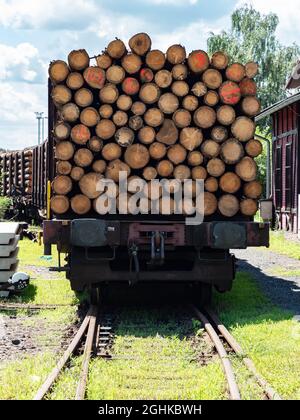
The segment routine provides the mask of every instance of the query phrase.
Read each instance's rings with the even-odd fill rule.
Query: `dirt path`
[[[249,272],[255,278],[266,295],[276,304],[283,308],[293,312],[295,316],[300,315],[300,261],[276,253],[271,251],[252,248],[245,250],[236,250],[234,253],[238,259],[238,269]]]

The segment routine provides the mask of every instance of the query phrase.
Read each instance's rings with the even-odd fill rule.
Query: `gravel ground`
[[[300,275],[289,276],[289,273],[286,277],[285,272],[297,270],[300,271],[300,261],[266,250],[251,248],[245,250],[235,250],[234,254],[239,259],[238,264],[238,270],[249,272],[256,280],[266,295],[277,305],[292,312],[295,316],[300,318]]]

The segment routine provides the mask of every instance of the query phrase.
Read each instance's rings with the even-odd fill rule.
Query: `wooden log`
[[[77,166],[82,167],[86,167],[90,166],[93,160],[93,154],[89,149],[85,148],[81,148],[77,150],[74,155],[74,161]]]
[[[206,167],[208,174],[214,177],[220,177],[225,171],[225,164],[221,159],[217,158],[214,158],[209,160]]]
[[[146,106],[143,102],[137,101],[133,103],[131,107],[131,111],[134,115],[143,116],[146,111]]]
[[[84,125],[88,127],[93,127],[97,125],[100,120],[100,116],[98,112],[95,108],[91,107],[87,107],[81,111],[80,118],[80,122]]]
[[[254,80],[250,78],[246,77],[239,83],[239,86],[241,93],[242,96],[255,96],[257,92],[257,86]]]
[[[102,150],[103,146],[103,141],[99,138],[97,136],[93,136],[88,142],[88,148],[92,151],[96,153],[98,153]]]
[[[253,157],[253,158],[258,156],[262,153],[263,149],[262,143],[258,140],[254,139],[252,139],[248,141],[245,146],[246,153],[251,157]]]
[[[66,140],[70,135],[71,130],[71,126],[68,124],[64,122],[60,122],[55,125],[53,132],[55,139],[59,141],[64,140]]]
[[[106,49],[106,51],[111,58],[114,59],[120,59],[126,52],[126,48],[124,42],[121,40],[116,38],[115,40],[111,41],[108,45]]]
[[[52,210],[54,214],[62,214],[66,213],[69,209],[70,205],[69,200],[66,196],[62,195],[56,195],[51,198],[50,203],[51,210]]]
[[[176,44],[172,45],[168,48],[166,53],[166,57],[169,63],[174,64],[172,65],[180,64],[184,62],[186,58],[186,52],[185,47],[179,44]]]
[[[75,213],[79,215],[83,215],[89,212],[91,208],[91,201],[86,195],[80,194],[78,194],[71,198],[71,207],[74,212]]]
[[[201,106],[195,111],[193,119],[194,119],[194,122],[198,127],[206,129],[209,128],[215,124],[216,118],[216,113],[214,109],[210,107],[206,106]]]
[[[218,93],[212,90],[209,90],[205,95],[203,101],[204,99],[204,103],[208,106],[213,107],[219,102],[219,97]]]
[[[122,83],[125,78],[125,72],[124,68],[118,65],[114,65],[110,67],[109,67],[106,72],[106,78],[110,83],[117,84]]]
[[[234,137],[243,142],[252,139],[254,136],[256,127],[254,121],[249,118],[245,116],[239,116],[234,122],[231,127],[231,131]]]
[[[191,175],[193,180],[205,180],[207,177],[207,171],[204,167],[200,166],[194,166],[191,171]]]
[[[179,144],[175,144],[168,149],[167,156],[170,161],[175,165],[178,165],[186,160],[187,152],[185,148]]]
[[[235,111],[233,107],[229,105],[223,105],[219,107],[217,111],[217,118],[218,122],[225,126],[230,125],[232,124],[236,117],[236,115]]]
[[[243,189],[244,195],[248,198],[254,199],[258,199],[262,194],[263,190],[262,186],[260,182],[256,180],[253,181],[245,183]]]
[[[218,180],[214,177],[208,177],[205,181],[204,186],[205,190],[211,193],[213,193],[217,191],[219,187],[219,185]]]
[[[123,57],[122,62],[121,61],[122,66],[126,72],[127,73],[131,75],[132,74],[138,73],[140,70],[142,65],[142,61],[141,59],[138,55],[134,54],[128,54]]]
[[[175,179],[182,180],[190,179],[191,177],[191,169],[187,166],[182,164],[175,167],[173,173]],[[193,172],[195,168],[193,168],[192,172],[193,174]],[[195,179],[194,177],[193,179]],[[192,176],[193,178],[193,175]]]
[[[54,86],[51,92],[51,96],[53,101],[56,106],[64,105],[71,101],[72,96],[71,91],[69,88],[64,85],[61,84],[57,84],[59,85]]]
[[[66,122],[73,123],[77,121],[79,117],[80,113],[79,107],[76,104],[72,103],[68,103],[62,107],[60,114],[63,121]]]
[[[143,171],[143,178],[148,181],[149,181],[156,178],[157,176],[157,170],[153,167],[147,166]]]
[[[183,108],[189,111],[194,111],[198,108],[199,104],[198,98],[193,95],[188,95],[183,98],[182,103]]]
[[[218,89],[221,85],[223,80],[222,78],[222,74],[216,69],[210,68],[205,71],[202,76],[202,80],[209,89]]]
[[[68,161],[58,161],[56,164],[56,173],[60,175],[68,175],[71,173],[72,167],[71,163]]]
[[[131,116],[129,120],[129,126],[132,130],[136,131],[140,130],[143,126],[144,125],[143,120],[140,116],[134,115],[135,116]]]
[[[152,104],[156,102],[157,102],[160,97],[160,90],[158,86],[154,83],[145,83],[141,88],[139,94],[140,100],[147,104]]]
[[[105,104],[112,104],[116,102],[119,96],[119,92],[116,86],[112,83],[108,83],[100,90],[99,95],[100,101]]]
[[[145,61],[148,67],[156,71],[160,70],[164,67],[166,59],[165,56],[165,54],[161,51],[157,49],[155,50],[149,51],[146,56]]]
[[[102,119],[97,125],[95,130],[98,137],[104,140],[107,140],[113,137],[116,131],[116,127],[114,123],[111,120],[107,119]]]
[[[174,113],[172,118],[176,126],[180,128],[188,127],[191,123],[192,118],[190,112],[184,109],[179,109]]]
[[[217,69],[221,70],[225,69],[228,65],[228,57],[225,53],[221,51],[218,51],[214,53],[211,58],[211,66]]]
[[[188,151],[192,151],[199,147],[203,140],[203,135],[202,131],[198,128],[194,127],[187,127],[180,131],[180,142]]]
[[[98,160],[94,161],[92,168],[94,172],[103,174],[106,170],[107,164],[106,164],[105,160]]]
[[[245,76],[245,68],[242,64],[238,63],[233,63],[227,67],[225,74],[227,79],[232,81],[235,82],[240,82]]]
[[[74,126],[71,131],[71,138],[74,143],[81,145],[85,145],[91,137],[91,133],[89,129],[89,128],[82,124],[78,124]]]
[[[72,189],[72,181],[70,177],[65,175],[59,175],[55,177],[55,178],[52,182],[52,189],[56,194],[61,195],[67,195]]]
[[[174,95],[179,96],[177,97],[182,97],[186,96],[189,92],[189,85],[184,81],[177,80],[172,84],[171,89]]]
[[[68,76],[66,82],[67,86],[72,90],[76,90],[80,89],[83,85],[84,84],[84,80],[82,74],[78,72],[71,72]]]
[[[129,177],[131,172],[131,168],[124,162],[118,159],[117,159],[110,162],[109,163],[106,170],[105,177],[111,179],[116,182],[120,182],[119,181],[120,172],[125,172],[127,176],[128,177]]]
[[[239,210],[239,202],[237,198],[234,195],[230,194],[225,194],[220,197],[220,198],[218,202],[218,208],[221,214],[226,217],[233,217]]]
[[[153,143],[155,139],[156,133],[153,127],[149,126],[144,126],[139,130],[138,137],[139,141],[144,144],[149,144]]]
[[[188,57],[188,65],[191,71],[195,73],[201,73],[205,71],[209,66],[210,62],[209,58],[206,52],[202,50],[195,50],[190,53]]]
[[[53,83],[61,83],[65,81],[68,76],[70,72],[70,70],[66,62],[65,62],[61,60],[51,61],[49,68],[48,73],[49,71],[49,76]]]
[[[172,75],[173,79],[181,81],[187,79],[188,75],[188,68],[186,65],[182,64],[177,64],[173,66],[172,71]]]
[[[151,144],[149,148],[149,153],[151,158],[157,160],[163,159],[165,156],[167,152],[167,149],[165,145],[161,143],[157,142],[155,142]]]
[[[132,77],[128,77],[126,78],[125,78],[122,84],[122,89],[124,93],[131,96],[135,95],[139,92],[140,86],[138,80]]]
[[[165,215],[169,215],[174,214],[175,210],[175,203],[173,199],[171,198],[163,197],[159,199],[159,210],[160,214]]]
[[[152,45],[151,39],[148,34],[144,33],[139,33],[130,38],[129,42],[129,46],[132,51],[136,54],[140,56],[144,56],[151,48],[151,43]]]
[[[257,115],[260,112],[261,108],[261,104],[257,97],[253,96],[247,96],[242,100],[241,105],[242,111],[248,116],[253,117]]]
[[[221,144],[221,148],[220,155],[223,161],[228,164],[234,164],[240,161],[244,155],[244,149],[242,145],[239,141],[234,138],[230,138],[223,143]]]
[[[104,53],[102,54],[97,56],[96,59],[96,60],[98,67],[104,70],[107,70],[112,64],[112,60],[110,56],[106,53]]]
[[[148,150],[144,145],[138,144],[134,144],[127,147],[127,148],[124,155],[125,162],[129,165],[130,168],[135,169],[141,169],[147,166],[148,163],[150,159],[150,156]]]
[[[217,209],[218,205],[217,199],[213,193],[208,192],[204,192],[204,207],[203,212],[204,210],[204,216],[209,216],[215,213]],[[200,210],[199,208],[198,211]]]
[[[70,52],[68,56],[68,62],[71,69],[75,71],[81,71],[89,67],[90,60],[87,52],[84,48],[79,50],[75,50]]]
[[[201,152],[197,151],[191,151],[193,152],[189,152],[188,157],[188,164],[191,166],[200,166],[203,162],[203,156]]]
[[[132,104],[132,99],[130,96],[122,94],[123,95],[120,95],[117,101],[117,106],[120,110],[125,111],[127,111],[131,108]]]
[[[156,138],[158,141],[167,145],[171,145],[175,144],[178,139],[178,130],[173,121],[169,119],[165,119],[162,126],[156,136]]]
[[[105,145],[104,146],[102,150],[102,155],[105,160],[112,161],[120,158],[122,154],[122,151],[121,146],[115,143],[109,143]]]
[[[205,84],[202,82],[196,82],[192,87],[191,91],[196,97],[200,97],[204,96],[207,92],[207,88]]]
[[[158,175],[159,175],[166,178],[171,176],[173,172],[174,168],[173,164],[168,160],[161,160],[157,165],[157,167],[156,167]]]
[[[158,105],[162,112],[166,114],[172,114],[178,109],[179,105],[179,101],[177,97],[177,96],[172,93],[165,93],[159,98]]]
[[[257,63],[252,61],[245,64],[245,72],[247,77],[250,78],[254,78],[258,73],[259,68]]]
[[[112,117],[114,124],[118,127],[122,127],[126,125],[128,121],[128,115],[126,112],[119,110],[113,115],[113,119]]]
[[[109,119],[113,114],[113,109],[111,105],[107,104],[104,104],[100,106],[99,111],[100,117],[105,119]],[[119,98],[118,101],[120,98],[119,96]],[[123,96],[122,94],[121,96]]]
[[[172,82],[172,73],[169,71],[165,69],[158,71],[155,76],[155,82],[157,85],[159,87],[164,89],[170,86]]]
[[[219,184],[222,191],[228,193],[234,194],[235,193],[240,189],[241,185],[241,179],[233,172],[226,172],[220,179],[220,180]]]
[[[103,175],[98,173],[93,172],[89,172],[82,177],[79,182],[79,187],[83,195],[87,196],[90,199],[94,199],[100,196],[99,185],[100,182],[103,177]]]
[[[84,70],[83,76],[87,84],[91,87],[95,89],[102,89],[105,83],[106,78],[105,75],[105,71],[102,69],[98,67],[92,66],[94,67],[89,67]]]
[[[235,105],[240,101],[241,97],[241,93],[240,88],[238,84],[230,80],[228,81],[223,82],[219,89],[219,96],[222,103],[229,105]]]
[[[149,108],[146,112],[144,116],[144,120],[147,125],[151,127],[157,127],[161,125],[164,121],[164,116],[161,110],[157,108]]]
[[[90,90],[85,88],[81,88],[75,93],[74,98],[76,104],[81,107],[87,107],[91,105],[93,101],[93,94]]]
[[[73,156],[75,151],[75,147],[74,146],[71,142],[67,141],[62,141],[57,144],[56,143],[55,152],[55,158],[58,160],[70,160]]]
[[[115,139],[120,146],[122,147],[126,147],[130,146],[133,142],[135,137],[134,131],[131,129],[127,127],[123,127],[119,129],[118,129],[115,135]]]
[[[211,131],[211,138],[215,141],[219,143],[221,143],[227,139],[228,137],[228,131],[226,127],[220,126],[214,126]]]
[[[70,176],[73,180],[78,182],[84,175],[84,169],[80,167],[74,166],[76,167],[73,167],[71,172],[70,175]]]
[[[244,181],[248,182],[253,181],[256,179],[257,175],[257,166],[253,158],[247,156],[242,159],[235,167],[235,171],[238,176]]]
[[[240,203],[240,210],[243,215],[249,216],[253,216],[257,213],[258,209],[258,206],[257,201],[249,198],[245,198],[247,199],[243,199]]]
[[[209,140],[204,141],[201,146],[201,151],[204,156],[210,158],[214,158],[218,156],[220,152],[220,147],[219,143],[218,143],[213,140],[209,139]]]
[[[142,68],[140,71],[140,81],[143,83],[152,82],[154,78],[154,74],[152,70],[149,68]]]

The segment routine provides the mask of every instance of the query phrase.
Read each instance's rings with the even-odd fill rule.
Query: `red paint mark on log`
[[[222,99],[223,103],[233,105],[238,103],[241,97],[241,93],[240,89],[238,85],[232,82],[233,83],[228,83],[220,87],[220,95]]]
[[[100,69],[99,70],[95,68],[90,68],[86,71],[86,75],[85,75],[87,82],[100,85],[99,86],[99,88],[102,88],[104,85],[105,79],[102,71],[99,71]]]
[[[140,74],[141,81],[144,83],[147,82],[151,82],[153,79],[153,73],[151,69],[145,68],[143,69],[141,69]]]
[[[134,95],[138,93],[139,89],[139,85],[138,81],[134,78],[131,78],[129,77],[125,79],[122,86],[125,93],[129,94],[130,95]]]

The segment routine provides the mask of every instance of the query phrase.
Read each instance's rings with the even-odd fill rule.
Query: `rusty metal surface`
[[[185,236],[185,225],[177,223],[169,224],[161,224],[139,223],[130,223],[129,228],[128,243],[145,244],[149,244],[150,237],[148,233],[157,232],[164,232],[165,236],[165,244],[168,245],[178,246],[182,246],[186,245]]]

